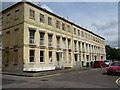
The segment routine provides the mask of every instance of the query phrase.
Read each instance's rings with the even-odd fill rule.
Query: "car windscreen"
[[[120,62],[115,62],[111,63],[110,67],[111,66],[120,66]]]

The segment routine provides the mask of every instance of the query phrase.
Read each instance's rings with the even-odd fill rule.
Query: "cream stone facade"
[[[77,67],[90,66],[92,61],[93,62],[96,60],[105,60],[106,58],[105,46],[104,43],[105,39],[94,33],[89,31],[88,30],[77,25],[59,16],[39,7],[29,2],[20,2],[8,8],[2,12],[3,26],[2,31],[3,37],[2,56],[3,66],[3,70],[10,71],[38,71],[51,70],[60,69],[68,67]]]

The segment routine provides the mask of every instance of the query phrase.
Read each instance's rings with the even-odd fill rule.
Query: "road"
[[[29,77],[17,76],[7,75],[3,75],[2,80],[3,80],[2,83],[3,88],[117,88],[119,87],[115,82],[118,77],[118,76],[107,75],[106,73],[106,69],[105,68],[99,69],[94,69],[82,71],[74,71],[66,73],[60,73],[52,75],[45,76],[41,77]]]

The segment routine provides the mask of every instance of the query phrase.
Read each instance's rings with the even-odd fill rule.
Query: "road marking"
[[[54,74],[42,76],[38,77],[40,76],[36,77],[27,77],[30,78],[45,78],[55,76],[62,74],[60,73],[56,74]]]
[[[120,85],[120,76],[116,81],[117,84]]]
[[[93,70],[100,70],[100,68],[96,68],[94,69],[90,69]]]
[[[32,77],[20,76],[8,75],[4,75],[7,76],[17,77],[26,78],[42,78],[55,76],[60,75],[62,73],[58,73],[56,74],[46,75],[42,76],[38,76]]]

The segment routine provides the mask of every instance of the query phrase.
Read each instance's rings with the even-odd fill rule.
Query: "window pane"
[[[19,10],[18,8],[15,12],[15,20],[19,19]]]
[[[70,26],[68,24],[68,32],[70,32]]]
[[[34,36],[35,34],[35,30],[30,30],[32,29],[28,30],[30,31],[29,41],[30,39],[29,43],[31,44],[35,44]]]
[[[66,24],[62,23],[62,30],[65,30],[65,25]]]
[[[34,50],[30,50],[30,62],[34,62]]]
[[[44,24],[44,15],[42,14],[40,14],[40,22],[43,22]]]
[[[44,51],[40,51],[40,62],[44,62]]]
[[[44,45],[44,33],[41,32],[40,35],[40,45]]]
[[[49,51],[49,61],[52,62],[52,51]]]
[[[30,9],[30,13],[29,11],[30,15],[29,18],[31,19],[35,19],[35,11]]]
[[[52,18],[48,17],[48,25],[51,25],[52,27]]]
[[[56,28],[59,28],[60,30],[60,22],[56,20]]]
[[[74,34],[76,34],[76,28],[74,28]]]
[[[48,35],[48,46],[52,46],[52,35]]]
[[[18,64],[18,50],[15,50],[14,53],[15,57],[14,60],[14,64]]]

